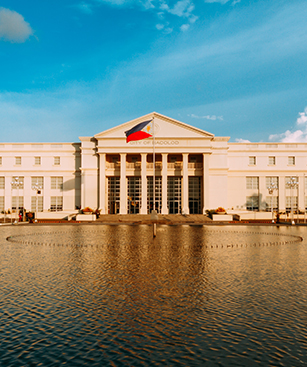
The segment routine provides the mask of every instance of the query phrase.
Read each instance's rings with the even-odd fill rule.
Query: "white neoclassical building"
[[[229,143],[229,137],[217,137],[210,133],[157,113],[151,113],[90,137],[80,137],[80,143],[0,143],[0,211],[16,209],[16,206],[34,211],[37,205],[40,217],[57,213],[61,215],[74,212],[78,208],[90,207],[94,209],[99,208],[102,214],[150,213],[153,207],[153,187],[155,187],[155,209],[162,214],[182,213],[199,214],[219,206],[236,211],[269,211],[273,204],[274,210],[289,211],[292,205],[304,212],[306,204],[307,143]],[[153,138],[126,143],[125,132],[139,123],[150,119],[154,120],[155,140],[155,185],[153,185],[154,168],[153,159]],[[273,183],[276,187],[273,192],[268,189]],[[289,182],[292,177],[295,184],[290,187]]]

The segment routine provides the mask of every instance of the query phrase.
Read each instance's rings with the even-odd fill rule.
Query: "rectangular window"
[[[54,157],[54,165],[60,165],[60,157]]]
[[[250,156],[249,159],[249,165],[256,165],[256,157],[254,156]]]
[[[268,160],[268,164],[271,165],[275,165],[276,163],[276,157],[274,156],[270,156]]]
[[[251,189],[258,190],[259,188],[259,177],[246,177],[246,189]]]
[[[259,209],[259,197],[256,195],[252,195],[254,196],[250,196],[246,197],[246,209],[249,210],[254,211]]]
[[[5,189],[5,177],[0,177],[0,189]]]
[[[273,211],[278,211],[278,196],[270,196],[266,197],[266,211],[271,211],[272,209],[272,199],[273,201]]]
[[[21,165],[21,157],[15,157],[15,164],[17,165]]]
[[[35,165],[41,165],[41,157],[35,157]]]
[[[292,189],[296,189],[298,185],[298,177],[294,176],[286,176],[285,179],[285,188],[287,189],[291,189],[291,185],[292,185]]]
[[[62,211],[63,209],[63,197],[61,196],[52,196],[51,199],[51,205],[50,210],[53,211]]]
[[[20,176],[13,176],[12,181],[12,189],[24,189],[24,177]]]
[[[44,178],[42,177],[31,177],[31,187],[36,186],[38,185],[40,188],[41,189],[45,188],[44,187]]]
[[[0,213],[5,210],[4,200],[4,196],[0,196]]]
[[[43,212],[43,197],[41,196],[32,196],[31,199],[31,210],[32,212],[36,212],[36,204],[37,206],[37,211],[39,212]],[[37,198],[37,203],[36,201]]]
[[[287,212],[291,212],[291,211],[292,206],[294,211],[297,210],[298,199],[297,196],[286,196],[286,210]],[[292,200],[294,201],[291,201]]]
[[[24,205],[24,198],[21,196],[13,196],[12,199],[12,210],[16,211],[17,202],[18,204],[19,211],[21,209],[23,209]]]
[[[289,156],[288,159],[288,165],[295,165],[295,157],[293,156]]]
[[[272,184],[276,186],[278,190],[279,185],[278,187],[278,177],[272,176],[268,176],[270,177],[266,177],[266,188],[268,189]]]
[[[51,189],[58,189],[62,190],[63,188],[63,177],[51,177]]]

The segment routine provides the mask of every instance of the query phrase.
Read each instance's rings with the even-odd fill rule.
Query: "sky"
[[[307,0],[85,0],[2,0],[0,4],[0,100],[1,142],[77,142],[79,136],[91,136],[110,128],[154,111],[207,131],[217,136],[230,136],[231,142],[262,141],[307,142]]]

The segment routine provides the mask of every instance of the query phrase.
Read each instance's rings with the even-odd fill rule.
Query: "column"
[[[120,214],[127,214],[127,193],[126,174],[126,153],[121,153],[120,156],[120,175],[121,173],[120,182]]]
[[[188,173],[188,156],[187,152],[182,154],[183,158],[183,169],[182,192],[182,214],[189,214],[189,192]]]
[[[48,211],[49,208],[50,210],[51,202],[51,175],[50,177],[49,175],[44,177],[44,182],[43,197],[43,201],[44,201],[43,205],[43,209],[44,211]]]
[[[99,156],[99,205],[100,213],[102,214],[106,214],[106,154],[102,152]]]
[[[162,214],[166,215],[167,213],[168,215],[167,198],[167,169],[168,171],[167,162],[168,154],[166,153],[162,153]]]
[[[141,196],[142,200],[141,203],[141,207],[140,214],[147,214],[147,195],[148,197],[147,188],[147,174],[146,170],[147,158],[147,153],[141,153]]]
[[[305,189],[304,191],[305,186],[305,182],[304,175],[300,175],[298,178],[298,208],[300,211],[304,211],[305,205]]]
[[[285,190],[286,181],[285,176],[279,176],[279,181],[278,185],[279,189],[278,191],[279,197],[279,211],[285,211],[286,203],[286,188]]]
[[[267,197],[271,197],[272,195],[270,195],[266,186],[266,177],[264,176],[259,176],[259,188],[258,197],[259,207],[259,211],[264,211],[267,209],[266,206],[266,199]],[[276,193],[276,191],[274,191],[273,195],[275,195]],[[271,206],[269,206],[269,210],[271,210]]]
[[[207,153],[203,153],[203,214],[206,214],[206,210],[209,209],[210,209],[209,204],[209,154]]]

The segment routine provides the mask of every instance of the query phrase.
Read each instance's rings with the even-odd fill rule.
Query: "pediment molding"
[[[202,138],[211,140],[214,139],[214,135],[210,133],[177,120],[163,115],[155,112],[153,112],[148,114],[132,120],[97,134],[94,136],[97,140],[112,139],[125,139],[125,134],[123,133],[139,123],[143,121],[149,120],[153,118],[157,126],[157,133],[156,137],[159,138],[167,137],[170,138],[191,138],[189,139],[198,138]],[[161,125],[161,123],[165,122],[165,126]]]

